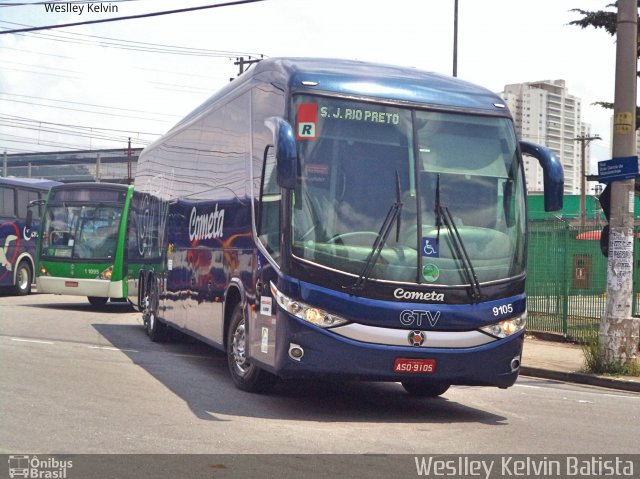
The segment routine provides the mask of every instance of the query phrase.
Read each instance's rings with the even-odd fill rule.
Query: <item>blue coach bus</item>
[[[518,142],[509,111],[496,94],[460,80],[413,69],[343,60],[287,58],[264,60],[216,94],[140,155],[135,182],[138,197],[132,205],[130,256],[141,256],[148,264],[132,282],[133,302],[139,302],[148,334],[155,342],[165,338],[168,326],[177,328],[227,352],[232,381],[243,391],[261,391],[273,384],[275,379],[317,376],[400,382],[411,395],[440,396],[452,385],[512,386],[518,376],[527,313],[525,292],[527,228],[522,153],[536,157],[544,168],[547,210],[561,208],[564,173],[551,151],[530,143]]]
[[[25,224],[30,201],[45,199],[50,187],[61,184],[56,181],[28,178],[6,177],[0,177],[0,287],[4,290],[9,290],[18,295],[26,295],[30,293],[34,276],[35,264],[34,260],[37,240],[38,224],[42,206],[38,205],[32,208],[35,223],[30,228]]]

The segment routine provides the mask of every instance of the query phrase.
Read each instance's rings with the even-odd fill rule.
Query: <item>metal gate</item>
[[[600,251],[599,234],[602,227],[593,225],[584,227],[576,226],[563,219],[529,222],[528,273],[526,287],[528,298],[528,326],[529,331],[554,333],[573,340],[580,340],[592,337],[598,332],[600,319],[605,312],[607,276],[607,260]],[[633,315],[637,316],[639,287],[638,274],[640,267],[639,241],[636,233],[634,247]]]

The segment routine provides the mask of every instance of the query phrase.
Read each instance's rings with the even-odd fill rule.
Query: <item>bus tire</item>
[[[246,356],[246,324],[244,310],[241,304],[237,304],[233,312],[229,328],[227,334],[227,357],[229,370],[233,381],[236,387],[241,390],[254,393],[265,392],[271,389],[275,384],[277,377],[250,363]]]
[[[91,305],[95,308],[103,308],[106,304],[108,300],[109,299],[105,297],[101,297],[87,296],[88,300]]]
[[[168,328],[167,324],[158,319],[159,294],[157,281],[155,277],[151,276],[148,279],[146,286],[146,293],[143,298],[143,320],[147,334],[152,342],[163,342],[167,340],[168,336]]]
[[[448,384],[436,383],[408,380],[403,380],[401,383],[406,392],[413,396],[422,397],[436,397],[442,395],[449,389],[450,385]]]
[[[23,296],[30,294],[33,275],[31,267],[28,261],[22,260],[18,265],[15,278],[14,291],[16,295]]]

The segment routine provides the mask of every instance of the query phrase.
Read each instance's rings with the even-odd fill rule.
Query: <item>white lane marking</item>
[[[21,342],[35,343],[42,344],[47,344],[52,345],[56,343],[49,341],[37,340],[29,339],[15,338],[11,338],[12,341]]]
[[[89,349],[96,349],[113,351],[126,352],[133,352],[137,353],[141,351],[130,349],[124,349],[115,347],[101,346],[91,345],[93,346],[88,346]]]
[[[539,386],[532,385],[520,384],[516,384],[513,386],[518,387],[527,388],[536,389],[540,389],[543,387]]]
[[[640,395],[633,395],[633,391],[628,395],[602,392],[598,390],[600,388],[593,386],[596,390],[590,390],[584,389],[580,390],[576,389],[572,389],[568,390],[560,387],[551,387],[548,385],[539,386],[527,384],[522,384],[516,383],[513,387],[527,388],[532,389],[555,389],[565,393],[569,392],[588,395],[597,395],[598,397],[621,398],[627,399],[640,400]],[[564,385],[562,386],[568,386],[572,385],[589,387],[589,385],[584,385],[576,383],[572,383],[568,382],[564,383],[560,381],[554,386]],[[562,400],[570,400],[566,395]]]

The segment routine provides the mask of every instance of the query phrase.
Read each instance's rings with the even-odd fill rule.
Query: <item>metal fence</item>
[[[599,236],[602,225],[594,224],[584,227],[576,226],[563,219],[546,220],[529,223],[528,270],[526,288],[528,299],[528,318],[527,327],[530,331],[553,333],[572,340],[582,340],[594,336],[598,331],[600,319],[605,310],[607,278],[607,260],[600,251]],[[636,234],[634,248],[633,314],[637,316],[640,285],[638,274],[640,256],[638,236]]]

